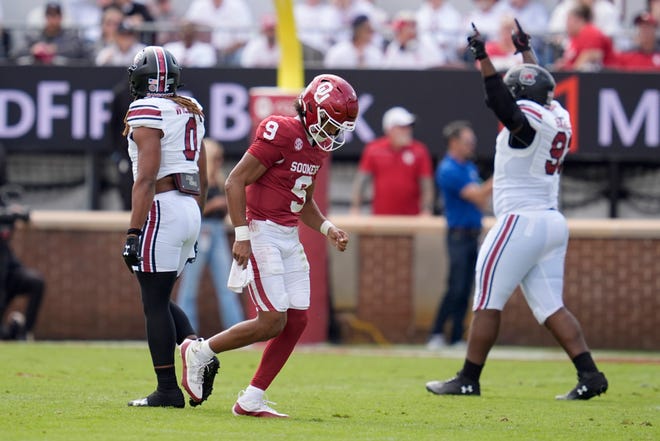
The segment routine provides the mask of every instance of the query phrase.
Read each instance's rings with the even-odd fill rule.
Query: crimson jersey
[[[268,169],[258,180],[247,187],[247,220],[269,220],[283,226],[296,226],[306,198],[305,190],[315,181],[316,176],[328,153],[310,143],[303,125],[300,120],[294,117],[274,116],[263,119],[256,131],[255,139],[247,151],[259,160]]]
[[[616,67],[621,69],[638,71],[651,70],[656,71],[660,70],[660,50],[655,52],[647,53],[638,49],[633,51],[620,53],[617,56],[617,63]]]
[[[604,66],[609,66],[616,62],[611,39],[602,32],[594,24],[586,24],[583,28],[577,35],[570,39],[568,46],[565,51],[563,57],[565,62],[564,69],[572,69],[580,54],[585,51],[596,49],[601,50],[603,54],[602,62]]]

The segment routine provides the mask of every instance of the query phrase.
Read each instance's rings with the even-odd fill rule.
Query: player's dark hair
[[[298,116],[303,120],[304,112],[303,105],[301,99],[297,98],[294,103],[294,108]]]
[[[309,131],[307,125],[305,124],[304,111],[302,100],[301,100],[299,96],[295,101],[294,104],[294,108],[304,128],[305,132],[309,135]]]

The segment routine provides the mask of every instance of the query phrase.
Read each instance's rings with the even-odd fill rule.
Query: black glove
[[[132,273],[134,272],[133,267],[139,265],[143,258],[139,254],[139,236],[135,235],[127,235],[123,251],[123,258],[127,266]]]
[[[485,41],[477,29],[473,22],[472,26],[474,33],[467,37],[468,44],[468,48],[472,53],[477,60],[481,60],[487,58],[488,56],[485,49]]]
[[[524,32],[517,19],[515,19],[517,30],[513,30],[511,35],[512,41],[516,49],[516,54],[522,52],[531,50],[530,45],[530,35]]]

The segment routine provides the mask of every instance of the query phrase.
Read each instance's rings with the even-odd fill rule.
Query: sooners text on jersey
[[[306,189],[315,181],[318,171],[329,154],[309,142],[302,122],[295,117],[271,116],[261,122],[256,132],[255,140],[247,151],[257,158],[268,170],[255,182],[247,187],[247,220],[270,220],[280,225],[296,226],[306,199]]]

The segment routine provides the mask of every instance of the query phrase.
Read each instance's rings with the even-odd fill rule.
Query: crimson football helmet
[[[345,133],[355,130],[355,122],[358,115],[358,103],[357,96],[352,86],[345,80],[338,76],[330,74],[323,74],[315,77],[309,84],[299,97],[302,121],[312,139],[324,151],[333,151],[341,147],[345,142]]]
[[[130,90],[133,96],[137,98],[143,98],[148,96],[161,97],[171,96],[175,95],[176,90],[181,86],[180,79],[181,68],[172,54],[161,46],[148,46],[136,54],[133,63],[128,69]]]
[[[555,81],[550,73],[542,67],[534,64],[520,64],[509,69],[505,75],[503,81],[516,100],[523,99],[527,99],[535,102],[543,106],[550,105],[554,97],[554,92],[556,85]]]

